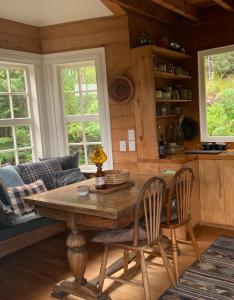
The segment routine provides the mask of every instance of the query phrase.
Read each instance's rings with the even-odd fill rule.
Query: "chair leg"
[[[135,264],[136,269],[140,268],[141,264],[141,257],[139,252],[137,252],[136,255],[136,266]]]
[[[127,278],[128,274],[128,270],[129,256],[129,252],[128,250],[124,250],[124,277]]]
[[[106,270],[107,261],[108,257],[108,246],[106,246],[105,245],[104,250],[101,263],[99,278],[98,287],[98,288],[101,292],[103,289],[104,282]]]
[[[200,252],[197,241],[195,236],[194,231],[190,222],[187,225],[188,230],[191,237],[194,250],[198,261],[201,262],[201,257]]]
[[[179,271],[178,256],[177,245],[175,229],[172,229],[171,231],[172,243],[173,259],[175,274],[176,278],[176,282],[179,283]]]
[[[150,288],[148,275],[147,271],[147,268],[145,260],[144,252],[142,251],[140,252],[141,262],[142,279],[143,283],[145,296],[145,300],[149,300],[151,299]]]
[[[160,253],[164,263],[166,269],[170,280],[173,286],[175,286],[176,282],[175,277],[170,264],[168,259],[167,256],[166,252],[163,247],[161,241],[158,241],[158,245]]]

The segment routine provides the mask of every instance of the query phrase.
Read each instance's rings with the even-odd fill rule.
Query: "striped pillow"
[[[29,196],[47,191],[47,189],[44,184],[43,180],[39,180],[35,182],[27,185],[17,186],[19,187],[8,188],[7,190],[12,206],[14,213],[19,216],[32,212],[34,208],[33,205],[28,204],[24,202],[24,197],[28,197]]]

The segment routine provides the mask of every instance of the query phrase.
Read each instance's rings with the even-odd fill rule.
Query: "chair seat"
[[[114,243],[129,242],[133,241],[133,227],[129,228],[126,228],[118,230],[116,230],[104,231],[97,234],[92,240],[92,242],[101,243]],[[145,230],[140,227],[139,228],[139,240],[143,240],[147,239],[147,235]]]

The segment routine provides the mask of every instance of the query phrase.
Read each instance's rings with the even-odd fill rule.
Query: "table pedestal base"
[[[74,281],[74,277],[65,281],[62,281],[54,286],[53,291],[50,295],[58,299],[61,299],[66,296],[71,295],[79,297],[83,299],[90,300],[111,300],[111,298],[107,295],[99,291],[94,285],[87,282],[86,284],[82,285]]]

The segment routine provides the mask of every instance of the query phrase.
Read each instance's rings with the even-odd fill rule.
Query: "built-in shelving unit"
[[[191,56],[182,52],[180,52],[165,48],[154,45],[153,46],[153,52],[157,55],[167,58],[172,59],[187,59],[191,58]]]
[[[192,77],[191,76],[183,75],[179,75],[171,73],[159,71],[155,71],[155,77],[158,78],[169,79],[173,80],[188,79],[192,79]]]
[[[176,103],[174,104],[179,103],[181,104],[186,103],[190,103],[193,101],[191,100],[181,100],[167,99],[163,99],[159,98],[161,99],[155,99],[157,103]]]

